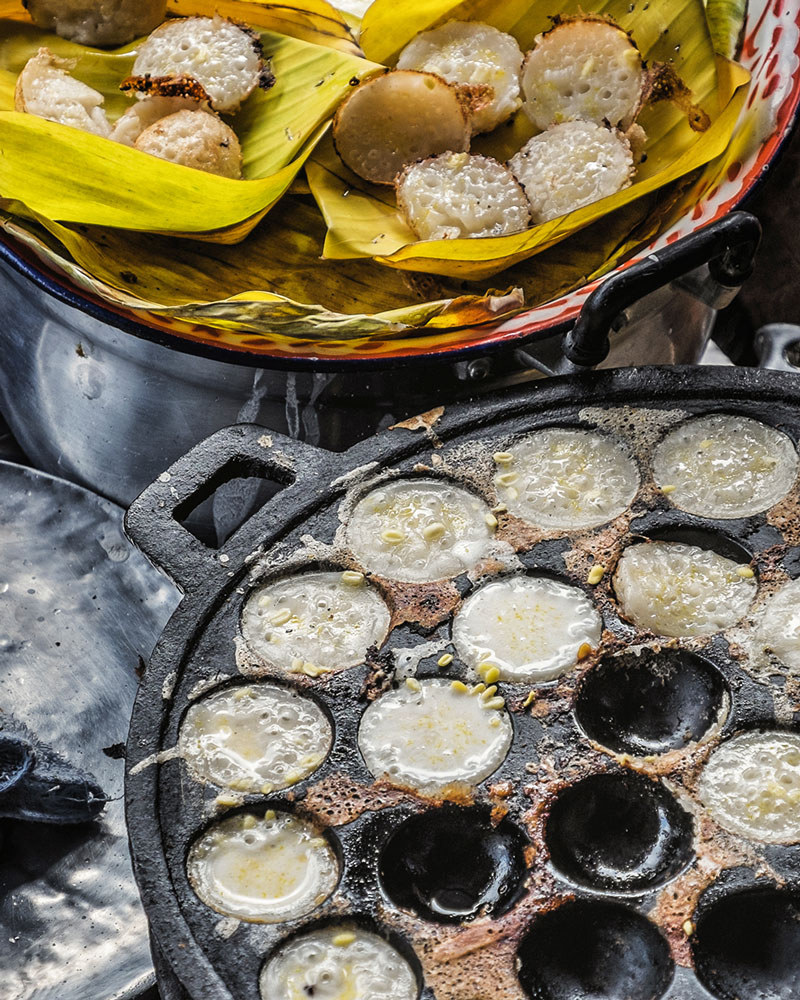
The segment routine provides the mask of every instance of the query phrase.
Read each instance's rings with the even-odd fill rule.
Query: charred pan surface
[[[248,537],[259,545],[259,564],[249,559],[255,543],[231,560],[228,580],[190,597],[149,664],[128,744],[128,808],[136,868],[159,947],[196,998],[258,1000],[258,972],[275,947],[302,929],[347,916],[385,932],[421,974],[421,1000],[462,1000],[468,982],[471,1000],[530,1000],[565,973],[557,965],[537,966],[531,935],[552,926],[589,926],[594,912],[640,929],[652,983],[670,982],[676,966],[673,992],[657,994],[699,1000],[708,995],[694,976],[696,924],[708,900],[747,884],[794,892],[800,884],[799,848],[745,841],[723,830],[702,806],[698,787],[706,762],[720,742],[743,730],[772,727],[800,707],[789,683],[752,656],[751,643],[767,600],[789,579],[800,577],[799,486],[768,512],[734,520],[702,518],[678,510],[652,480],[650,455],[663,434],[690,415],[721,411],[753,417],[800,439],[800,416],[794,380],[734,370],[710,374],[660,372],[640,382],[636,372],[613,372],[451,408],[436,417],[437,461],[432,460],[427,420],[391,431],[345,455],[325,478],[279,498]],[[593,530],[550,532],[499,510],[492,552],[469,573],[433,584],[411,585],[366,575],[392,612],[389,637],[357,666],[313,677],[279,670],[244,650],[240,626],[243,603],[264,578],[314,567],[358,571],[358,562],[342,542],[348,510],[379,480],[419,476],[421,465],[478,494],[491,510],[497,507],[493,457],[533,430],[550,426],[584,427],[615,435],[625,443],[641,471],[641,487],[624,514]],[[569,583],[590,597],[602,620],[601,639],[555,682],[498,686],[513,724],[514,739],[502,766],[471,790],[453,787],[435,799],[372,777],[359,753],[358,732],[363,710],[393,687],[440,677],[472,687],[481,679],[460,658],[450,630],[462,602],[486,582],[514,574],[545,575]],[[326,761],[309,777],[275,794],[239,795],[194,781],[174,748],[184,713],[201,691],[254,676],[297,688],[317,699],[333,722],[334,740]],[[296,811],[330,838],[340,862],[341,879],[333,894],[310,915],[278,925],[227,924],[195,897],[184,870],[188,848],[213,820],[242,810],[261,815],[268,809]],[[713,635],[668,639],[640,627],[623,615],[614,589],[613,572],[627,546],[669,539],[729,553],[755,573],[758,593],[745,619]],[[476,907],[467,918],[435,919],[397,900],[386,848],[410,825],[453,814],[463,816],[462,837],[475,827],[509,835],[512,890],[498,903],[474,882],[477,858],[449,870],[462,904]],[[661,820],[669,834],[662,862],[640,872],[637,859],[651,854]],[[432,881],[446,860],[428,852],[419,863]],[[619,808],[603,811],[605,782],[609,782]],[[601,941],[596,963],[614,956]],[[640,691],[641,698],[621,699],[620,690]],[[451,853],[457,857],[460,837],[451,837]],[[584,693],[595,686],[587,716]],[[347,475],[369,467],[369,478]],[[307,504],[299,523],[294,505]],[[436,838],[419,837],[420,850]]]

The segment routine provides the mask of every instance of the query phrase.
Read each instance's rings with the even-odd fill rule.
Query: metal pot
[[[336,452],[407,416],[490,389],[534,379],[560,368],[561,337],[569,322],[532,334],[516,332],[491,344],[383,361],[300,359],[293,361],[235,352],[181,339],[115,312],[73,290],[13,246],[0,241],[0,408],[24,450],[36,466],[84,485],[122,504],[127,504],[170,463],[219,428],[239,422],[254,422]],[[761,230],[754,217],[736,212],[612,275],[586,300],[576,331],[614,326],[605,366],[696,363],[705,347],[717,309],[729,303],[747,275]]]

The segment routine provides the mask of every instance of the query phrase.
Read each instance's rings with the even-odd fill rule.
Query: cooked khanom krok
[[[351,572],[312,572],[285,577],[256,589],[248,599],[242,614],[242,632],[249,649],[282,671],[317,676],[320,672],[340,670],[363,662],[367,649],[375,643],[381,644],[389,628],[390,616],[387,607],[375,589],[366,583],[362,574]]]
[[[254,683],[246,686],[226,687],[211,693],[191,706],[185,716],[179,734],[179,753],[196,779],[236,791],[263,794],[288,787],[309,776],[325,759],[332,741],[332,731],[327,716],[314,700],[291,689],[268,683]]]
[[[728,414],[715,414],[688,420],[668,433],[656,450],[653,460],[654,478],[663,489],[666,485],[671,503],[693,514],[718,518],[735,518],[749,516],[768,509],[784,497],[794,485],[798,472],[798,457],[794,444],[785,434],[765,424],[745,417]]]
[[[601,618],[590,599],[577,587],[550,578],[517,576],[490,582],[467,598],[454,620],[453,640],[461,658],[485,680],[490,681],[497,675],[498,680],[514,683],[534,683],[552,680],[575,666],[581,657],[599,644],[602,628]]]
[[[416,1000],[418,993],[418,980],[406,960],[384,939],[354,924],[336,924],[300,934],[283,945],[268,961],[260,977],[261,1000],[298,1000],[309,997],[319,1000]]]
[[[486,552],[497,523],[484,502],[473,494],[449,482],[433,479],[415,479],[390,482],[372,491],[357,504],[349,520],[347,536],[350,547],[365,569],[391,579],[413,582],[430,582],[455,576],[475,566]]]
[[[436,74],[452,84],[487,89],[484,99],[479,98],[476,109],[471,115],[471,129],[473,134],[491,131],[512,116],[521,104],[519,79],[523,56],[515,38],[484,23],[474,22],[450,21],[442,26],[420,34],[404,48],[397,62],[397,68],[419,70]]]
[[[248,28],[229,19],[216,16],[169,20],[151,34],[138,50],[131,77],[123,82],[123,88],[144,94],[161,94],[165,96],[180,96],[184,94],[206,100],[215,111],[234,112],[258,86],[269,87],[275,80],[265,65],[259,36]]]
[[[22,0],[35,24],[81,44],[106,46],[126,44],[134,39],[151,31],[164,20],[166,0]]]
[[[308,823],[288,813],[268,810],[262,819],[251,813],[239,813],[216,823],[197,839],[189,853],[187,869],[192,888],[204,903],[221,914],[249,922],[275,923],[300,917],[314,910],[335,888],[339,875],[339,865],[331,844]]]
[[[430,796],[456,785],[474,786],[494,772],[503,762],[512,739],[512,727],[502,699],[488,688],[482,691],[473,690],[445,679],[424,680],[420,682],[411,679],[396,690],[388,692],[369,706],[363,715],[359,731],[359,747],[369,770],[375,776]]]

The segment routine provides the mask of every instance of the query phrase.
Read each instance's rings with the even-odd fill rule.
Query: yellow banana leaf
[[[747,0],[705,0],[706,8],[706,14],[712,39],[717,53],[726,58],[733,59],[737,53],[747,11]]]
[[[647,158],[630,187],[613,196],[525,232],[502,237],[419,242],[396,210],[393,192],[366,183],[346,169],[326,139],[305,164],[309,184],[329,227],[323,255],[330,259],[373,258],[390,267],[434,273],[471,280],[485,280],[559,242],[571,234],[640,197],[669,185],[720,156],[728,146],[745,99],[749,75],[739,66],[734,72],[734,93],[723,93],[716,74],[716,60],[701,0],[636,5],[633,13],[627,0],[596,0],[590,3],[553,5],[552,0],[463,0],[377,0],[365,13],[360,41],[369,57],[392,64],[403,47],[420,31],[450,19],[477,19],[513,33],[526,49],[539,31],[546,29],[556,8],[561,13],[598,12],[612,17],[632,34],[647,61],[670,61],[693,92],[693,97],[714,119],[708,131],[698,136],[677,109],[663,104],[646,110],[640,120],[648,133]],[[510,126],[475,141],[472,149],[505,161],[536,131],[521,110]]]
[[[341,13],[325,0],[283,0],[279,3],[269,3],[262,0],[167,0],[167,13],[179,16],[199,15],[212,16],[216,13],[255,26],[340,50],[355,56],[363,55],[346,20]]]
[[[336,357],[363,350],[378,356],[407,349],[418,350],[479,339],[480,323],[495,322],[521,309],[584,285],[603,260],[608,269],[620,261],[632,242],[645,242],[655,235],[659,222],[651,199],[645,198],[539,256],[535,272],[527,267],[513,268],[503,275],[504,294],[433,276],[383,270],[378,281],[371,260],[322,263],[315,256],[324,234],[323,221],[309,200],[287,195],[271,216],[269,226],[256,229],[245,245],[212,247],[190,241],[89,227],[68,227],[35,217],[19,204],[8,205],[8,214],[0,214],[1,227],[80,288],[137,315],[185,336],[245,350]],[[273,292],[256,291],[267,273]],[[214,331],[204,337],[197,323]]]
[[[186,235],[201,234],[215,242],[234,242],[242,239],[287,190],[323,132],[336,107],[355,81],[374,73],[378,67],[355,55],[271,31],[261,32],[265,51],[271,58],[277,82],[268,92],[254,92],[231,122],[242,142],[245,180],[237,181],[174,164],[99,137],[13,110],[13,85],[26,60],[45,44],[60,56],[79,59],[73,74],[105,95],[110,118],[118,116],[130,103],[119,91],[119,83],[131,70],[136,46],[109,52],[88,49],[13,21],[0,22],[0,197],[24,202],[30,209],[53,220]],[[231,7],[259,7],[241,0]]]

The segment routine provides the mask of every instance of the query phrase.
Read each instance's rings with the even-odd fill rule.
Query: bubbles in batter
[[[331,845],[306,822],[287,813],[277,813],[270,810],[262,820],[249,813],[236,815],[215,824],[199,837],[190,850],[187,866],[190,883],[201,900],[218,913],[248,922],[275,923],[300,917],[310,912],[327,899],[336,887],[339,876],[339,864]]]
[[[465,685],[445,680],[429,680],[410,684],[385,694],[367,708],[362,719],[359,734],[359,746],[368,768],[378,778],[384,777],[396,784],[413,788],[425,794],[434,794],[455,783],[476,785],[498,769],[505,758],[513,736],[512,726],[502,700],[492,688],[472,693]]]
[[[338,670],[362,663],[369,646],[383,642],[389,628],[390,614],[382,598],[366,582],[361,574],[350,572],[312,572],[284,578],[255,590],[246,601],[242,616],[242,632],[249,647],[276,667],[289,671],[301,670],[313,676],[320,670]]]
[[[246,686],[226,687],[207,696],[190,707],[181,726],[179,741],[180,754],[196,779],[239,791],[264,794],[293,785],[315,771],[326,757],[332,741],[331,725],[322,709],[312,699],[277,685],[263,683]]]
[[[792,674],[800,674],[800,579],[789,582],[770,598],[764,609],[763,616],[755,638],[756,647],[759,652],[771,652]]]
[[[453,639],[462,659],[484,676],[491,678],[492,667],[497,669],[500,680],[519,683],[541,682],[553,679],[574,667],[580,657],[599,644],[602,628],[601,617],[587,596],[578,588],[552,579],[520,576],[489,583],[469,597],[454,620]]]
[[[688,637],[706,635],[730,627],[745,616],[756,593],[757,585],[751,569],[709,550],[678,542],[650,542],[630,546],[623,553],[614,576],[613,583],[622,613],[640,627],[668,637]]]
[[[699,789],[702,802],[720,825],[732,833],[763,842],[788,844],[800,842],[800,733],[777,732],[750,732],[735,737],[720,746],[710,758],[701,777]]]
[[[382,938],[353,925],[345,924],[317,929],[294,938],[282,946],[265,965],[260,978],[260,989],[262,1000],[306,1000],[312,996],[315,1000],[416,1000],[419,990],[416,976],[406,960]]]
[[[511,512],[539,527],[550,530],[574,530],[599,526],[623,513],[639,489],[640,477],[636,464],[621,444],[609,436],[597,432],[564,428],[548,428],[536,432],[517,442],[507,451],[495,455],[498,471],[494,480],[499,498]]]
[[[496,523],[485,503],[473,494],[447,481],[432,479],[395,480],[373,490],[356,505],[350,520],[347,536],[352,551],[366,569],[391,579],[412,582],[431,582],[455,576],[474,567],[485,553]]]
[[[729,414],[714,414],[689,420],[671,431],[658,446],[653,458],[654,479],[676,506],[688,512],[712,518],[734,518],[752,515],[766,510],[783,498],[793,486],[798,474],[798,457],[794,444],[785,434],[755,420]]]

